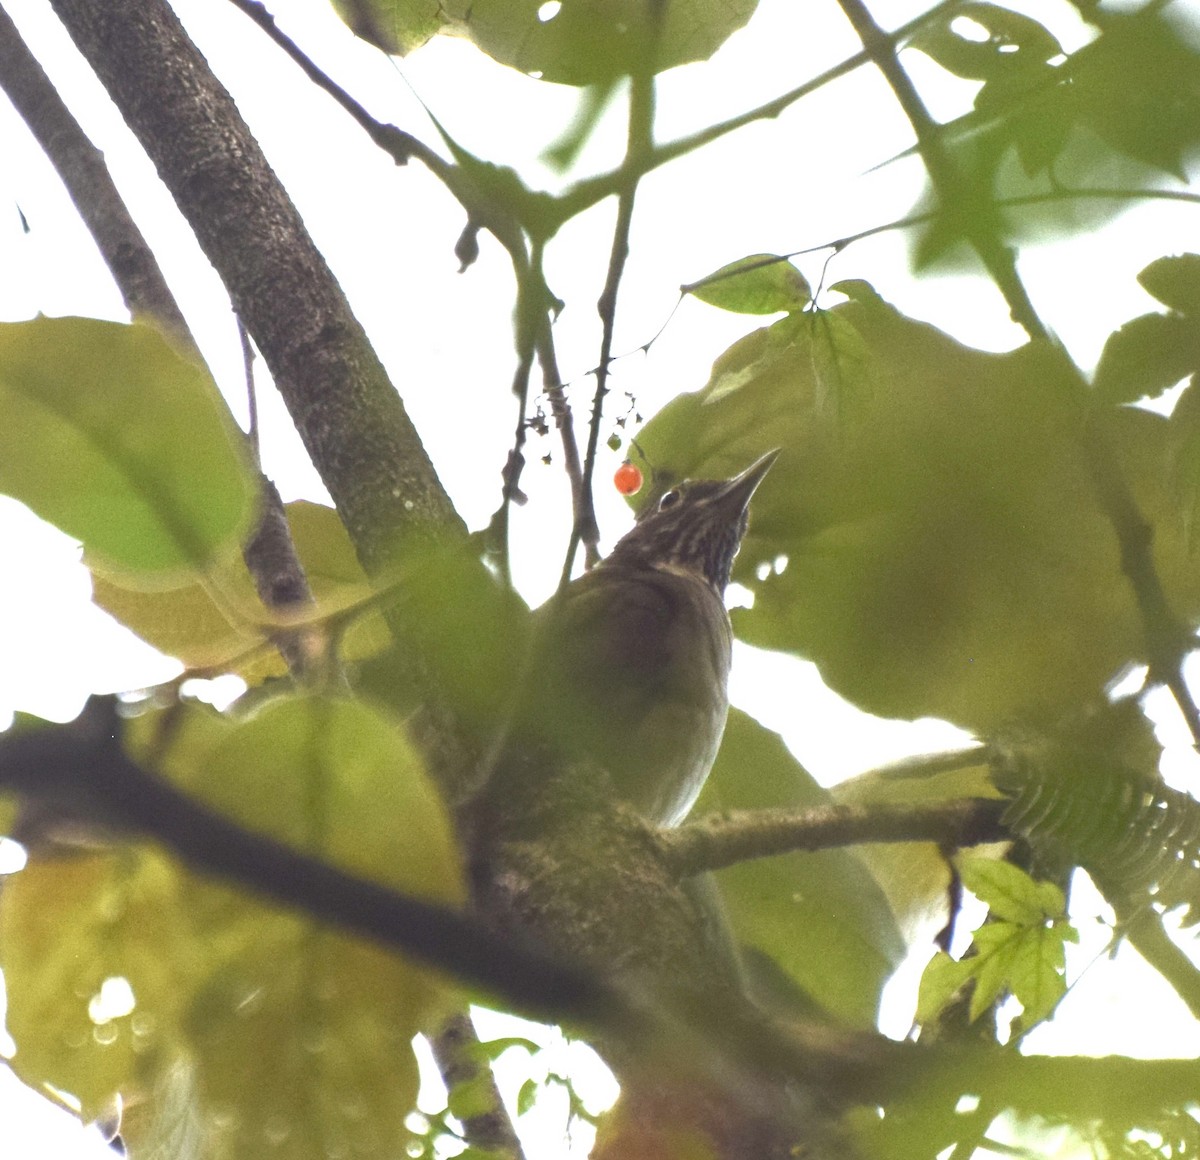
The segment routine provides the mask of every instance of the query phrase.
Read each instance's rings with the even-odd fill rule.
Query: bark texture
[[[403,532],[433,538],[462,532],[462,526],[399,398],[336,281],[233,102],[164,0],[54,0],[53,8],[101,80],[146,151],[227,288],[235,309],[265,359],[311,458],[331,494],[367,570],[377,575],[396,563]]]

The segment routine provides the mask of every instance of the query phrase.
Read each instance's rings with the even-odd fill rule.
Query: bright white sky
[[[464,213],[418,164],[397,170],[237,12],[216,0],[172,0],[194,37],[231,91],[290,191],[397,383],[447,487],[472,527],[483,526],[498,500],[500,472],[512,427],[511,276],[502,250],[485,234],[477,265],[459,276],[452,250]],[[640,190],[629,268],[621,290],[616,350],[635,351],[671,317],[679,287],[746,253],[794,252],[906,213],[923,185],[915,160],[866,172],[910,143],[909,131],[877,76],[864,69],[806,100],[778,121],[756,124],[650,177]],[[437,142],[413,89],[463,145],[552,189],[558,179],[535,160],[571,119],[577,94],[502,70],[463,42],[442,38],[402,62],[403,72],[348,34],[320,0],[272,0],[282,25],[377,115]],[[76,544],[0,497],[0,535],[8,546],[0,566],[0,725],[13,709],[69,720],[90,691],[143,687],[176,671],[93,608]],[[93,140],[98,143],[156,252],[236,415],[245,418],[240,348],[224,291],[111,105],[50,15],[48,0],[4,0]],[[0,269],[0,321],[70,313],[122,319],[121,300],[56,180],[14,112],[0,103]],[[859,47],[832,0],[762,0],[759,15],[708,64],[675,70],[661,79],[658,135],[667,140],[767,100],[850,55]],[[1021,265],[1040,310],[1086,369],[1093,365],[1107,332],[1152,305],[1133,280],[1137,270],[1196,232],[1194,207],[1157,202],[1119,218],[1099,246],[1093,236],[1025,253]],[[948,725],[867,719],[823,688],[811,665],[743,650],[737,655],[732,698],[782,733],[815,775],[828,783],[907,753],[958,743]],[[1200,1032],[1173,995],[1144,989],[1133,964],[1124,971],[1090,970],[1040,1043],[1046,1050],[1196,1055]],[[899,307],[983,348],[1006,349],[1021,341],[995,291],[982,278],[911,279],[901,237],[884,235],[852,247],[831,262],[824,282],[864,277]],[[581,415],[586,413],[600,338],[595,303],[605,271],[613,210],[606,204],[564,229],[547,256],[551,287],[569,303],[557,326],[560,361]],[[757,323],[687,300],[649,352],[617,363],[611,412],[620,415],[626,390],[647,416],[679,391],[702,386],[715,355]],[[513,529],[518,584],[533,604],[553,589],[570,525],[557,445],[533,438],[524,486],[532,498]],[[7,1155],[34,1160],[80,1155],[79,1130],[50,1120],[0,1069],[0,1113]],[[325,496],[274,394],[261,384],[264,463],[287,498]],[[959,111],[971,92],[913,53],[906,61],[940,117]],[[1087,35],[1066,0],[1009,0],[1052,26],[1069,50]],[[582,159],[585,172],[616,162],[625,130],[611,115]],[[896,26],[927,7],[925,0],[878,0],[872,7],[883,24]],[[605,547],[628,525],[623,503],[600,486]],[[1172,760],[1175,780],[1200,785],[1187,741],[1175,726]],[[1101,950],[1105,933],[1099,928],[1069,962],[1076,974]],[[824,254],[800,262],[814,286],[821,282]],[[618,453],[601,462],[602,484],[621,459]]]

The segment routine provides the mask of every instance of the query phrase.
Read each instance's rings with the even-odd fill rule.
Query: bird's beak
[[[738,475],[727,481],[718,496],[718,501],[723,508],[740,511],[745,509],[760,484],[780,454],[781,449],[777,448],[768,452]]]

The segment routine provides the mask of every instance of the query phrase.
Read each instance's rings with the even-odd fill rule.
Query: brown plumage
[[[586,757],[606,769],[616,794],[655,824],[674,825],[690,810],[713,764],[725,725],[732,635],[723,597],[733,560],[746,529],[748,503],[777,455],[772,452],[729,481],[688,481],[667,492],[597,567],[575,580],[536,613],[531,674],[513,740],[535,739],[568,757]]]

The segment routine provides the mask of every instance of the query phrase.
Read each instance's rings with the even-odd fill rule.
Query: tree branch
[[[525,1160],[525,1155],[486,1058],[479,1051],[479,1040],[468,1011],[460,1011],[450,1017],[439,1033],[429,1039],[439,1071],[451,1096],[451,1107],[455,1088],[471,1087],[472,1092],[471,1107],[480,1109],[463,1118],[464,1135],[470,1146],[486,1153],[495,1160]]]
[[[418,138],[394,125],[378,121],[341,86],[326,74],[277,24],[260,0],[230,0],[297,64],[311,81],[333,98],[398,166],[415,156],[434,174],[466,211],[468,220],[456,250],[465,270],[475,258],[475,234],[483,227],[493,234],[509,255],[518,284],[517,321],[517,346],[522,367],[527,354],[525,343],[533,340],[543,369],[543,388],[549,399],[563,447],[565,468],[571,484],[577,523],[581,515],[582,474],[571,414],[556,367],[550,322],[553,299],[545,282],[540,255],[546,232],[534,228],[534,218],[545,215],[555,200],[548,195],[532,193],[515,181],[504,186],[514,204],[505,203],[479,174],[489,167],[460,148],[430,112],[426,110],[456,160],[448,162]],[[508,505],[514,494],[513,472],[519,472],[524,415],[523,403],[516,450],[505,465],[503,498],[492,525],[503,551],[507,541]],[[524,378],[519,368],[516,382],[519,397]],[[522,331],[534,319],[534,332]]]
[[[436,538],[464,530],[399,398],[330,271],[235,106],[164,0],[52,0],[54,9],[141,142],[228,289],[235,308],[263,356],[312,460],[331,494],[367,571],[377,575],[396,562],[402,532]]]
[[[602,334],[582,480],[582,502],[576,518],[560,579],[560,589],[570,581],[577,545],[582,542],[585,550],[585,567],[592,568],[599,560],[598,544],[599,533],[595,517],[592,489],[595,465],[611,363],[618,291],[629,253],[629,240],[638,185],[641,177],[638,165],[653,152],[653,129],[655,106],[655,79],[653,71],[653,56],[657,46],[662,15],[662,2],[652,5],[652,29],[649,34],[641,69],[630,78],[629,106],[626,155],[620,174],[617,213],[605,282],[597,306],[602,324]]]
[[[223,879],[334,926],[401,951],[541,1017],[556,1019],[572,1013],[586,1020],[621,1022],[622,1003],[593,974],[556,960],[514,936],[498,933],[477,919],[451,908],[404,895],[340,870],[264,834],[251,832],[131,761],[120,744],[121,722],[112,698],[92,698],[79,718],[68,726],[23,729],[0,737],[0,790],[36,800],[60,801],[110,827],[154,839],[196,872]]]
[[[49,157],[97,245],[131,314],[151,319],[199,359],[194,339],[152,252],[116,188],[102,154],[89,141],[38,62],[29,51],[7,13],[0,9],[0,83]],[[262,509],[258,526],[246,544],[243,555],[260,596],[267,608],[291,608],[312,604],[312,595],[294,547],[278,492],[268,479],[261,477]],[[292,633],[279,635],[278,646],[293,671],[300,671],[308,659],[302,642]]]
[[[1000,821],[1006,802],[998,799],[957,799],[929,804],[853,806],[836,805],[798,811],[782,809],[744,810],[706,816],[659,835],[669,867],[680,877],[716,870],[757,858],[864,843],[928,841],[951,847],[1001,841],[1012,837]]]
[[[916,134],[918,147],[944,213],[953,216],[1006,300],[1012,317],[1032,338],[1050,341],[1050,336],[1037,314],[1017,273],[1014,253],[1002,244],[992,219],[995,209],[994,201],[972,186],[945,148],[940,136],[940,131],[898,58],[894,37],[884,32],[871,15],[863,0],[838,0],[839,5],[862,42],[866,53],[885,78]]]
[[[87,138],[41,66],[25,44],[8,14],[0,7],[0,84],[54,167],[98,247],[131,315],[150,317],[187,350],[196,350],[194,340],[151,250],[130,214],[113,182],[102,153]]]

